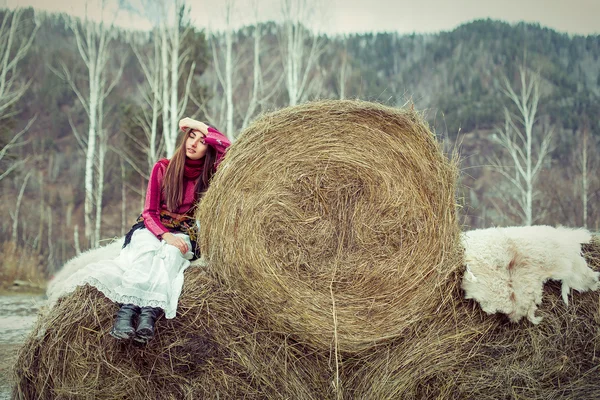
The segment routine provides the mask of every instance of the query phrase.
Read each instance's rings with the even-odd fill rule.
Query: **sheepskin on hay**
[[[68,293],[67,289],[65,285],[69,278],[76,272],[87,265],[105,260],[113,259],[118,256],[124,242],[124,238],[120,238],[104,246],[88,250],[70,259],[55,275],[49,282],[46,291],[46,295],[48,299],[48,307],[50,307],[62,296]]]
[[[355,351],[369,347],[378,341],[399,335],[413,323],[438,307],[442,294],[435,291],[439,282],[462,261],[454,195],[457,167],[442,152],[434,136],[421,116],[413,111],[395,109],[368,102],[326,100],[287,108],[258,118],[229,149],[196,213],[202,227],[199,241],[210,268],[225,282],[238,290],[244,300],[263,312],[262,316],[274,330],[293,334],[298,340],[323,348],[330,348],[333,342],[340,351]]]
[[[177,319],[158,319],[156,337],[145,346],[137,346],[131,341],[117,341],[108,334],[118,307],[93,287],[84,286],[58,300],[54,308],[41,314],[35,327],[20,350],[13,374],[14,383],[13,396],[19,399],[79,399],[83,398],[104,399],[261,399],[276,398],[317,399],[332,398],[330,353],[319,353],[291,340],[287,336],[264,330],[252,309],[238,307],[237,293],[223,287],[200,268],[190,268],[185,273],[185,282],[180,300]]]
[[[542,320],[534,314],[541,303],[544,283],[549,280],[558,280],[562,282],[562,300],[568,306],[568,296],[572,288],[581,292],[598,289],[600,274],[588,267],[586,261],[581,253],[581,246],[590,242],[591,234],[585,229],[554,228],[549,226],[530,226],[524,227],[494,228],[475,230],[464,233],[463,238],[466,268],[462,284],[466,298],[476,300],[485,312],[491,314],[500,312],[508,315],[511,321],[515,322],[525,316],[535,325]]]

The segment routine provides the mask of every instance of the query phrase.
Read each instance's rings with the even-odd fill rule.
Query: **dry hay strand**
[[[444,305],[437,314],[430,315],[405,336],[370,351],[366,351],[344,361],[342,376],[347,398],[392,399],[467,399],[490,400],[515,399],[585,399],[600,398],[600,386],[598,379],[600,340],[600,300],[598,292],[573,292],[567,307],[562,300],[560,282],[551,281],[545,285],[543,303],[536,313],[544,319],[537,326],[525,320],[512,324],[505,315],[486,315],[475,301],[463,299],[464,294],[460,288],[463,271],[457,270],[456,275],[449,280],[446,290],[451,294],[452,301]],[[591,244],[581,246],[591,268],[599,270],[600,241],[596,237]]]
[[[258,118],[230,148],[196,214],[202,225],[200,241],[203,253],[221,279],[238,290],[243,299],[260,311],[272,329],[293,334],[300,341],[322,349],[334,348],[342,352],[356,352],[399,335],[437,307],[441,301],[436,288],[461,261],[459,231],[455,211],[456,165],[444,155],[422,116],[410,110],[400,110],[368,102],[327,100],[309,103],[284,109]]]
[[[119,341],[108,335],[118,306],[106,298],[94,288],[85,285],[59,301],[53,309],[41,316],[36,327],[20,351],[14,370],[14,382],[13,397],[19,399],[74,399],[83,398],[106,399],[128,399],[239,398],[254,399],[277,398],[318,399],[331,397],[331,371],[328,355],[320,355],[282,335],[262,329],[253,312],[236,306],[236,293],[218,286],[213,279],[190,269],[186,272],[185,282],[176,319],[169,320],[161,319],[157,322],[157,336],[144,347],[129,341]]]
[[[582,253],[588,265],[595,270],[600,271],[600,235],[593,235],[590,243],[586,244],[582,244]]]

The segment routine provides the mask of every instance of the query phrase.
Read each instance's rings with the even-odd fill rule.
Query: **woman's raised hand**
[[[168,244],[174,246],[180,250],[183,255],[187,253],[189,249],[187,244],[184,239],[175,235],[170,232],[167,232],[162,235],[162,239]]]
[[[208,125],[200,121],[198,121],[188,117],[185,117],[179,121],[179,125],[180,129],[184,130],[187,128],[189,128],[200,131],[203,135],[207,135],[208,133]]]

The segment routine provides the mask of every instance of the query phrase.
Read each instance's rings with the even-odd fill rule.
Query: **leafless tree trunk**
[[[179,29],[181,21],[180,22],[179,13],[180,9],[183,5],[180,1],[176,0],[174,9],[175,15],[175,19],[170,31],[170,41],[171,55],[170,59],[171,63],[170,70],[171,77],[170,98],[170,102],[169,106],[170,110],[170,124],[169,128],[175,139],[172,144],[174,149],[176,143],[176,139],[179,133],[178,126],[179,117],[180,117],[178,106],[179,106],[178,95],[179,69],[181,61],[185,58],[180,55],[180,34]],[[172,156],[173,152],[170,152],[168,156]]]
[[[99,145],[97,157],[98,160],[97,165],[97,178],[95,198],[96,202],[95,228],[94,235],[94,243],[93,247],[99,247],[100,243],[101,231],[103,198],[104,180],[104,174],[105,170],[104,165],[108,144],[108,136],[106,132],[103,132],[99,137]]]
[[[246,53],[242,47],[236,55],[233,50],[235,32],[232,22],[237,19],[234,14],[235,4],[234,0],[230,0],[225,3],[224,15],[225,21],[223,32],[215,32],[209,36],[213,60],[212,70],[208,72],[213,74],[213,92],[224,94],[206,103],[201,103],[195,100],[210,122],[217,126],[224,126],[229,139],[233,141],[239,128],[244,129],[259,110],[277,91],[282,75],[277,74],[273,80],[264,84],[263,79],[264,74],[270,72],[279,62],[276,58],[271,65],[264,69],[261,63],[263,32],[259,19],[260,13],[257,0],[252,5],[255,21],[253,35],[253,49],[250,57],[246,58]],[[252,66],[252,85],[247,96],[241,92],[247,89],[248,76],[234,73],[233,65],[240,66],[250,62]],[[236,118],[241,119],[241,127],[236,125]]]
[[[101,218],[101,200],[98,208],[98,186],[103,187],[103,174],[94,173],[98,165],[97,143],[106,132],[103,126],[104,112],[103,108],[105,100],[119,81],[125,64],[122,63],[113,80],[109,83],[108,74],[108,62],[111,56],[110,44],[112,37],[111,27],[106,28],[103,21],[97,24],[85,19],[80,25],[75,19],[71,19],[69,23],[75,37],[77,46],[88,72],[88,88],[87,96],[81,91],[67,66],[62,62],[62,72],[54,71],[68,82],[75,93],[87,114],[89,122],[87,140],[80,137],[72,123],[73,131],[81,145],[85,146],[86,163],[85,168],[85,192],[84,209],[85,235],[92,247],[98,246],[99,236],[98,227],[102,219],[94,221],[94,200],[96,200],[96,219]]]
[[[582,210],[582,221],[583,227],[588,228],[590,224],[590,198],[593,194],[595,185],[597,181],[597,174],[591,173],[597,170],[598,166],[598,161],[597,157],[590,157],[590,154],[597,154],[598,141],[592,136],[590,136],[588,118],[584,117],[581,139],[579,144],[576,150],[575,163],[579,169],[575,172],[580,174],[580,178],[575,179],[575,193],[580,195]]]
[[[172,126],[170,108],[168,107],[169,101],[170,86],[169,77],[169,44],[167,26],[167,21],[163,20],[160,25],[161,41],[161,68],[162,90],[162,112],[163,134],[165,141],[167,156],[170,158],[174,152],[175,142],[173,137],[174,133],[170,131]]]
[[[44,213],[46,208],[45,206],[44,191],[44,182],[42,174],[40,170],[38,174],[38,179],[40,198],[40,207],[38,208],[39,214],[38,232],[33,242],[32,246],[38,253],[41,249],[41,244],[43,241],[44,217]]]
[[[227,108],[226,119],[226,132],[232,139],[234,130],[233,123],[233,81],[232,58],[233,34],[230,21],[231,13],[231,9],[234,3],[230,0],[226,2],[227,11],[226,30],[225,34],[226,50],[225,75],[226,75],[225,84],[226,82],[225,88]]]
[[[121,180],[121,193],[122,197],[121,202],[121,235],[125,235],[127,228],[127,196],[126,198],[127,192],[125,166],[122,158],[120,158]]]
[[[92,235],[94,196],[94,165],[96,154],[98,104],[101,97],[99,88],[102,74],[105,69],[108,58],[107,47],[107,34],[103,22],[98,25],[91,22],[86,19],[79,25],[75,19],[71,19],[69,23],[75,37],[78,50],[88,70],[88,84],[89,94],[85,96],[77,85],[66,64],[61,63],[62,72],[54,71],[68,82],[80,101],[88,117],[88,134],[85,143],[86,148],[85,183],[84,217],[85,223],[85,235],[93,247],[94,241]]]
[[[537,135],[534,132],[538,104],[540,96],[539,92],[540,80],[539,75],[529,72],[523,65],[520,69],[521,88],[519,93],[515,92],[507,78],[505,78],[505,94],[519,111],[516,115],[505,106],[505,125],[503,129],[498,129],[496,139],[507,151],[511,162],[509,171],[498,159],[495,163],[499,171],[513,186],[515,191],[511,194],[518,206],[517,211],[525,225],[532,225],[536,219],[533,212],[533,203],[536,179],[545,159],[549,153],[552,135],[552,131],[548,130]]]
[[[280,63],[275,58],[272,63],[263,69],[261,62],[261,54],[263,50],[262,42],[263,32],[261,25],[259,22],[260,11],[258,7],[258,0],[255,0],[253,5],[255,24],[255,29],[253,35],[254,42],[253,51],[253,82],[252,89],[241,127],[243,129],[247,127],[250,121],[264,104],[268,102],[271,97],[276,94],[279,85],[284,76],[283,74],[278,74],[269,82],[263,82],[265,74],[269,74],[274,67]]]
[[[21,18],[24,9],[17,9],[12,11],[6,10],[0,28],[0,120],[10,117],[16,113],[12,108],[28,89],[32,80],[26,81],[19,75],[18,63],[27,55],[39,27],[38,19],[34,18],[35,26],[29,34],[22,35],[23,25]],[[10,141],[0,149],[0,161],[4,158],[9,151],[26,143],[20,139],[23,135],[35,121],[33,117],[23,130],[13,135]],[[12,163],[0,176],[0,181],[11,172],[25,163],[28,159],[20,159]]]
[[[217,78],[223,91],[225,132],[229,139],[233,141],[234,123],[234,112],[233,93],[234,89],[233,80],[233,33],[232,21],[234,5],[234,0],[226,0],[224,4],[225,10],[225,21],[223,37],[225,50],[223,53],[225,67],[223,72],[221,68],[219,49],[222,47],[221,34],[215,32],[210,35],[210,41],[213,59],[213,67]],[[212,113],[206,113],[208,116]]]
[[[97,110],[99,98],[99,83],[101,71],[106,67],[106,32],[102,23],[97,31],[91,22],[86,21],[84,26],[85,32],[80,33],[79,28],[76,22],[72,21],[71,26],[76,38],[80,54],[88,68],[89,86],[89,96],[86,102],[82,97],[80,100],[86,109],[89,120],[87,143],[85,174],[85,198],[84,207],[85,229],[85,235],[90,241],[92,245],[94,241],[92,237],[92,220],[94,187],[93,183],[94,159],[96,155],[97,117]],[[85,34],[85,42],[82,35]],[[73,87],[76,85],[73,81]]]
[[[318,57],[323,50],[323,45],[316,34],[311,34],[302,22],[310,21],[312,17],[312,5],[310,0],[283,0],[282,5],[283,26],[282,55],[286,79],[285,84],[289,100],[289,105],[296,105],[306,97],[306,90],[309,83],[310,75],[316,66]],[[306,41],[311,41],[307,50],[306,48]]]
[[[164,2],[164,17],[160,23],[161,43],[161,78],[163,82],[162,89],[163,136],[165,139],[166,155],[169,159],[174,153],[179,132],[178,123],[187,107],[192,79],[196,63],[192,61],[187,78],[183,96],[179,98],[178,84],[182,74],[179,67],[185,64],[189,56],[189,49],[180,50],[180,41],[190,28],[188,24],[181,36],[180,33],[182,27],[185,5],[182,0],[175,0],[173,8]]]
[[[54,244],[52,240],[52,226],[53,222],[52,209],[49,205],[46,209],[48,221],[48,234],[47,241],[48,249],[47,268],[47,272],[53,271],[54,267]]]
[[[348,58],[347,45],[347,38],[343,39],[344,44],[344,48],[341,56],[339,74],[339,95],[340,99],[346,99],[346,88],[349,70]]]
[[[253,61],[253,83],[251,95],[242,124],[242,129],[247,127],[251,119],[255,114],[258,104],[259,87],[262,81],[262,74],[260,61],[261,41],[262,32],[260,24],[257,21],[253,35],[254,42]]]
[[[79,242],[79,231],[78,224],[75,224],[74,229],[74,244],[76,255],[82,254],[81,253]]]
[[[142,109],[144,114],[135,120],[143,129],[149,144],[145,148],[148,164],[147,166],[148,172],[158,160],[163,150],[162,147],[163,143],[158,140],[157,127],[158,129],[158,117],[162,111],[160,83],[161,83],[161,58],[162,56],[161,41],[156,39],[161,36],[159,30],[155,28],[152,35],[154,47],[151,55],[147,56],[143,54],[137,44],[131,39],[131,46],[137,58],[146,79],[145,84],[138,87],[146,105]]]
[[[19,217],[19,213],[20,207],[25,189],[28,181],[31,175],[31,170],[26,175],[20,189],[17,199],[14,213],[10,213],[13,220],[12,235],[12,239],[13,243],[17,244],[17,236]]]
[[[583,135],[582,152],[581,157],[582,179],[582,196],[581,194],[583,213],[583,227],[587,229],[588,205],[589,192],[588,173],[588,154],[587,150],[588,144],[588,131],[589,130],[585,129]]]
[[[0,161],[6,156],[11,149],[21,146],[27,143],[27,141],[20,141],[20,139],[25,132],[29,129],[36,119],[34,116],[28,123],[25,128],[13,136],[9,142],[0,150]],[[0,176],[0,181],[4,178],[11,172],[19,166],[25,163],[29,159],[25,158],[26,159],[20,159],[11,163],[11,164]]]
[[[31,80],[23,82],[18,73],[17,65],[26,55],[31,45],[39,27],[39,21],[35,19],[35,27],[29,35],[24,37],[20,37],[21,14],[24,12],[20,8],[13,11],[5,10],[4,18],[0,27],[0,120],[12,115],[7,113],[10,109],[23,95],[31,84]]]

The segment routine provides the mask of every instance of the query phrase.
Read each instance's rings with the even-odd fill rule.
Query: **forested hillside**
[[[529,190],[530,223],[598,228],[600,215],[595,206],[600,196],[597,153],[600,134],[600,36],[569,36],[537,25],[481,20],[463,25],[448,33],[406,35],[381,33],[329,37],[317,36],[296,22],[259,24],[234,31],[206,32],[194,28],[180,9],[177,26],[146,32],[134,32],[72,19],[65,15],[46,15],[27,8],[18,15],[1,9],[2,30],[0,84],[0,167],[2,194],[0,237],[4,260],[15,260],[15,254],[27,255],[27,268],[49,275],[74,254],[125,232],[141,210],[150,167],[157,158],[168,156],[176,121],[184,115],[206,120],[234,139],[259,113],[317,98],[358,98],[400,107],[406,105],[423,110],[447,152],[459,151],[461,162],[461,188],[458,194],[464,229],[527,223],[524,208]],[[527,144],[520,143],[514,133],[520,127],[527,132],[520,120],[531,119],[530,158],[538,174],[521,177],[512,155],[526,155]],[[522,93],[530,93],[526,109],[534,112],[526,118],[513,99],[524,99]],[[27,275],[17,263],[9,271],[5,261],[3,277]],[[94,56],[104,54],[105,58],[94,63]],[[17,57],[20,48],[27,50],[22,58]]]

